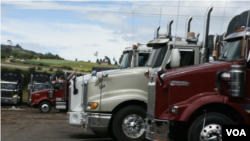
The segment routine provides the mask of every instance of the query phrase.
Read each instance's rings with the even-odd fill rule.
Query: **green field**
[[[62,60],[46,59],[37,60],[33,59],[35,60],[27,60],[27,62],[35,64],[44,63],[42,64],[49,65],[51,67],[60,67],[65,66],[74,68],[72,69],[75,70],[82,71],[86,72],[90,72],[91,71],[93,66],[111,67],[117,67],[118,69],[118,66],[116,65],[100,65],[97,63],[80,62],[74,61]]]

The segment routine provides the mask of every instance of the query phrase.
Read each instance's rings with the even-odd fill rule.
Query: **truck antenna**
[[[159,27],[161,22],[161,17],[162,7],[160,10],[160,14],[159,23]]]
[[[180,4],[180,0],[179,0],[178,5],[177,18],[176,27],[175,31],[175,35],[174,48],[175,48],[176,41],[177,33],[178,20],[179,10]]]
[[[222,30],[222,29],[224,21],[225,13],[227,2],[227,0],[226,0],[225,7],[224,6],[224,11],[222,21],[220,32],[221,34]]]
[[[246,27],[247,29],[249,22],[248,24],[249,20],[250,9],[250,5],[249,7],[248,15],[247,18]]]

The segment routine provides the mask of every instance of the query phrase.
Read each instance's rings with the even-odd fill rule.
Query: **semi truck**
[[[225,37],[224,42],[226,42],[222,54],[217,61],[180,68],[173,69],[164,73],[161,68],[150,77],[148,84],[148,101],[147,106],[146,131],[146,138],[150,140],[159,141],[181,140],[196,141],[222,141],[222,125],[250,125],[250,88],[246,86],[249,85],[250,81],[249,77],[250,73],[250,58],[249,54],[250,44],[250,27],[246,18],[243,23],[241,28],[230,34]],[[171,63],[177,62],[178,66],[178,58]]]
[[[13,104],[17,105],[22,103],[23,91],[24,75],[19,72],[15,71],[1,71],[1,103],[12,104]]]
[[[30,101],[31,107],[38,108],[39,108],[40,112],[42,113],[46,113],[50,112],[51,108],[51,107],[55,107],[55,109],[57,109],[61,111],[66,111],[67,109],[68,88],[70,84],[69,80],[76,74],[76,71],[75,71],[69,75],[69,73],[65,72],[64,74],[62,73],[53,74],[50,78],[50,83],[49,89],[45,89],[37,91],[35,91],[31,93],[29,101]]]
[[[154,40],[149,41],[147,46],[153,49],[145,66],[141,67],[122,69],[109,72],[104,71],[96,73],[97,74],[87,79],[77,78],[76,81],[71,81],[71,84],[76,83],[76,88],[79,90],[77,94],[73,93],[75,88],[71,87],[69,98],[69,124],[76,126],[82,127],[86,130],[91,130],[95,133],[101,136],[111,136],[111,137],[121,141],[134,140],[139,141],[145,139],[144,125],[145,126],[144,118],[146,118],[146,112],[148,97],[147,78],[142,75],[145,70],[145,76],[149,77],[158,67],[162,67],[165,72],[173,68],[203,63],[209,61],[209,48],[213,49],[214,47],[207,48],[207,40],[209,28],[210,14],[212,10],[212,6],[207,13],[205,35],[206,42],[204,43],[198,41],[198,37],[192,32],[190,32],[190,23],[192,19],[192,15],[188,18],[186,26],[186,37],[183,38],[171,36],[171,25],[174,20],[169,20],[167,28],[167,33],[160,33],[159,31],[160,27],[156,28]],[[170,64],[175,57],[181,55],[181,59],[179,58],[180,65],[170,66]],[[175,42],[171,39],[175,37]]]
[[[40,72],[36,72],[32,74],[31,75],[30,83],[28,85],[29,94],[28,95],[28,105],[30,106],[31,93],[37,91],[43,90],[45,89],[49,89],[50,85],[50,82],[49,84],[51,75],[52,74]]]
[[[123,51],[121,57],[119,59],[119,64],[120,64],[119,68],[113,67],[104,67],[96,66],[92,67],[92,71],[96,71],[97,72],[105,70],[122,69],[130,67],[144,66],[145,65],[150,53],[152,49],[147,47],[146,44],[137,43],[137,45],[133,45],[130,47],[126,47]]]

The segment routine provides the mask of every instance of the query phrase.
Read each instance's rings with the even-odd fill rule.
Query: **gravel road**
[[[46,114],[41,114],[38,109],[34,109],[27,107],[22,107],[19,109],[13,110],[10,108],[3,108],[7,106],[2,105],[1,110],[1,140],[4,141],[107,141],[112,141],[108,138],[103,138],[98,136],[91,132],[85,132],[83,129],[69,125],[67,119],[67,113],[60,113],[58,110],[52,109],[50,113]]]

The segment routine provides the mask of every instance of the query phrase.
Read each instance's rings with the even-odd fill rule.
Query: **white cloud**
[[[224,11],[225,2],[213,2],[209,1],[203,2],[182,2],[179,11],[178,25],[176,18],[178,7],[168,7],[171,6],[177,6],[178,2],[174,1],[162,2],[132,2],[128,5],[107,5],[103,6],[97,5],[87,6],[79,5],[64,5],[54,2],[15,2],[5,1],[1,4],[8,4],[20,9],[29,9],[58,10],[80,12],[85,15],[78,17],[84,20],[91,21],[91,23],[77,23],[73,21],[70,23],[63,23],[55,22],[43,23],[27,21],[22,19],[11,19],[11,17],[2,20],[1,31],[13,34],[11,35],[2,35],[1,40],[6,42],[9,38],[15,43],[20,43],[24,48],[36,51],[37,50],[54,51],[61,56],[67,59],[74,60],[78,57],[78,60],[88,60],[95,61],[96,59],[93,54],[97,51],[99,52],[98,58],[104,58],[105,55],[112,59],[115,55],[117,61],[123,48],[130,45],[134,42],[146,43],[154,37],[154,28],[159,25],[160,9],[162,9],[161,22],[161,32],[165,32],[168,20],[173,18],[174,22],[172,28],[172,35],[175,35],[183,37],[185,36],[185,27],[186,21],[189,15],[194,15],[191,25],[191,31],[200,32],[200,40],[202,42],[204,21],[204,17],[207,7],[213,3],[215,7],[213,10],[210,25],[210,34],[222,34],[226,29],[230,18],[248,9],[248,8],[241,8],[233,9],[228,7],[225,11],[225,16],[224,21],[222,26],[222,18]],[[235,2],[230,1],[226,5],[233,7],[241,6],[245,3]],[[133,21],[133,17],[132,12],[134,12],[134,23]],[[112,11],[110,12],[103,12],[101,11]],[[176,23],[179,27],[176,29]],[[133,30],[133,25],[135,26]]]

